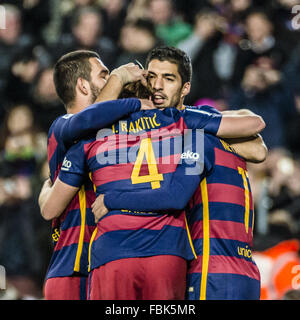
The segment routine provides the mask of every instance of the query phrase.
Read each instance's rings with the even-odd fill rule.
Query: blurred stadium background
[[[52,248],[50,236],[50,222],[43,221],[40,215],[37,200],[41,184],[48,177],[47,156],[47,132],[52,121],[65,110],[57,97],[52,80],[53,64],[63,53],[84,47],[99,52],[105,64],[111,69],[125,63],[137,60],[144,63],[147,53],[158,44],[166,44],[182,48],[191,56],[194,70],[192,88],[186,104],[210,104],[221,110],[247,108],[264,117],[267,126],[262,135],[269,149],[269,155],[266,161],[259,165],[248,165],[256,209],[254,240],[255,258],[261,271],[264,299],[299,299],[300,277],[299,241],[300,219],[300,1],[295,0],[91,0],[9,0],[0,2],[0,27],[4,27],[2,14],[5,10],[5,28],[0,29],[0,148],[0,263],[6,270],[7,290],[0,290],[0,299],[42,299],[42,286]]]

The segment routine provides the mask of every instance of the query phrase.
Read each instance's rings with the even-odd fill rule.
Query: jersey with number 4
[[[172,188],[176,184],[174,179],[180,180],[185,176],[187,167],[192,166],[197,166],[200,156],[194,148],[189,129],[203,128],[207,132],[216,133],[220,124],[221,116],[189,110],[182,112],[172,108],[163,111],[153,110],[138,112],[104,130],[100,130],[97,135],[88,140],[81,140],[69,150],[66,157],[69,166],[63,166],[59,175],[60,180],[72,186],[79,187],[86,172],[91,172],[92,181],[95,185],[97,194],[105,194],[105,203],[110,211],[97,223],[97,230],[93,235],[90,250],[90,265],[92,269],[114,260],[133,257],[143,257],[157,255],[176,255],[189,260],[195,257],[184,210],[183,197],[188,201],[200,183],[199,172],[189,175],[180,189]],[[110,192],[115,200],[117,193],[122,200],[130,194],[130,200],[123,209],[111,206],[109,197]],[[142,202],[146,193],[148,194],[144,204],[145,211],[141,212],[134,209]],[[146,212],[147,208],[158,209],[151,212]]]
[[[91,206],[95,199],[95,194],[92,183],[88,177],[85,177],[79,191],[61,215],[52,221],[52,238],[54,245],[54,251],[48,269],[46,278],[71,276],[75,273],[83,275],[88,275],[88,251],[91,235],[95,228],[94,217],[91,208]],[[80,112],[76,114],[66,114],[56,119],[50,127],[48,135],[48,157],[51,181],[54,183],[62,166],[68,168],[70,164],[65,157],[68,148],[77,140],[94,130],[102,128],[131,113],[140,110],[140,103],[138,99],[123,99],[121,103],[114,101],[108,101],[91,105]]]

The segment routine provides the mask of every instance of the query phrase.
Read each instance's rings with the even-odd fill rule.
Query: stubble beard
[[[91,94],[90,100],[90,104],[93,104],[96,100],[100,94],[102,89],[102,88],[97,87],[93,82],[90,82]]]

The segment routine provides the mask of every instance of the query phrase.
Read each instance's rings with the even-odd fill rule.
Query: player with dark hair
[[[263,161],[266,155],[266,149],[256,136],[249,139],[258,142],[247,151],[246,144],[236,145],[234,140],[232,141],[234,148],[230,147],[227,143],[212,136],[206,136],[205,145],[205,160],[209,169],[201,179],[201,183],[190,203],[189,221],[191,228],[191,234],[197,257],[191,264],[188,271],[188,299],[259,299],[260,285],[259,272],[252,258],[251,250],[252,244],[254,215],[252,198],[245,160],[236,154],[234,150],[237,150],[250,160]],[[177,49],[167,48],[158,48],[150,53],[147,62],[147,67],[152,87],[154,91],[154,97],[153,101],[156,106],[163,107],[169,106],[171,100],[176,94],[172,94],[172,80],[180,83],[175,77],[171,77],[173,69],[178,66],[178,72],[185,75],[182,79],[182,90],[186,90],[187,84],[192,75],[191,66],[186,55]],[[251,152],[257,156],[256,160],[251,156]],[[174,55],[181,58],[174,60]]]
[[[55,181],[61,167],[64,163],[65,153],[75,140],[79,139],[92,130],[102,128],[133,112],[146,108],[151,108],[151,104],[148,100],[124,99],[122,105],[117,105],[112,101],[108,101],[91,105],[97,99],[102,101],[117,98],[123,85],[131,81],[141,80],[146,73],[133,64],[123,66],[113,71],[109,78],[109,71],[101,61],[99,55],[95,52],[84,50],[79,50],[67,54],[61,57],[56,64],[54,70],[54,81],[57,93],[66,107],[67,113],[54,121],[48,133],[48,158],[50,170],[50,179],[46,183],[50,185]],[[54,250],[47,273],[45,287],[45,299],[84,299],[86,295],[87,264],[88,264],[87,256],[89,240],[95,226],[91,206],[95,198],[95,195],[91,181],[87,180],[60,217],[52,221],[52,238],[55,245]]]
[[[197,258],[192,261],[188,271],[187,299],[259,299],[260,289],[259,272],[252,258],[251,249],[252,244],[254,215],[252,198],[245,160],[236,153],[237,152],[249,161],[260,162],[265,159],[267,150],[260,137],[251,137],[246,139],[230,140],[231,146],[224,141],[210,135],[205,135],[204,171],[201,177],[201,183],[189,204],[189,220],[193,242]],[[157,98],[152,100],[161,108],[169,107],[169,102],[174,103],[174,99],[180,99],[180,90],[185,88],[176,76],[176,66],[181,63],[182,68],[186,65],[187,74],[191,70],[183,53],[177,54],[178,50],[169,48],[158,48],[149,54],[148,65],[148,71],[153,90],[157,92]],[[93,206],[93,210],[97,217],[107,213],[103,201],[110,208],[130,208],[130,193],[104,195],[104,200],[99,198]],[[143,200],[135,205],[136,210],[145,210],[145,202],[150,210],[155,209],[155,202],[150,207],[144,194]],[[240,114],[249,114],[248,110],[240,110]],[[174,90],[174,82],[180,85]],[[177,55],[177,60],[173,58]]]
[[[144,213],[116,210],[113,210],[98,223],[99,227],[94,235],[92,245],[90,249],[92,273],[92,282],[91,298],[113,299],[128,298],[142,299],[153,298],[163,298],[167,299],[182,298],[185,274],[185,264],[184,259],[191,259],[193,252],[188,236],[184,214],[152,214],[145,217]],[[104,165],[99,162],[97,157],[104,151],[101,147],[104,141],[97,141],[95,137],[90,140],[81,141],[69,150],[66,160],[66,164],[42,207],[42,212],[49,212],[54,215],[59,215],[71,196],[78,190],[87,169],[92,170],[92,179],[96,187],[97,194],[105,192],[117,191],[121,194],[129,190],[134,199],[139,195],[143,198],[149,190],[152,194],[152,200],[145,202],[144,205],[155,205],[154,200],[162,196],[166,203],[157,203],[161,210],[167,207],[171,209],[182,209],[190,196],[197,179],[189,179],[189,183],[177,193],[172,195],[173,188],[170,180],[178,164],[159,166],[159,160],[153,152],[152,139],[146,138],[140,141],[140,150],[133,167],[131,163],[118,164],[112,165],[108,163]],[[109,146],[119,154],[122,148],[127,148],[122,137],[127,136],[130,131],[139,131],[142,125],[136,125],[148,119],[147,126],[143,124],[143,128],[147,133],[151,129],[157,130],[175,124],[182,134],[184,123],[188,123],[191,127],[196,128],[197,116],[208,117],[205,122],[211,118],[211,114],[187,107],[183,113],[169,109],[162,112],[156,111],[150,111],[146,114],[136,113],[118,124],[112,126],[109,136],[119,139],[117,144]],[[263,128],[260,122],[260,118],[255,116],[238,116],[226,118],[242,121],[250,120],[250,129],[243,125],[243,133],[250,135],[255,133]],[[183,87],[178,70],[172,69],[163,77],[170,78],[174,89]],[[135,276],[127,272],[129,267],[137,275],[146,263],[149,267],[135,291],[132,286]],[[181,108],[184,96],[189,92],[181,90],[176,99],[171,99],[176,107]],[[155,268],[157,281],[147,279],[147,275],[152,274],[151,263],[155,262],[159,267]],[[179,268],[174,268],[174,273],[166,274],[163,265],[171,262]],[[207,124],[207,128],[212,128],[211,133],[220,132],[220,126]],[[152,161],[144,168],[142,161],[144,156]],[[104,281],[107,274],[111,274],[110,285]],[[237,132],[232,133],[232,126],[226,135],[237,136]],[[157,74],[153,72],[150,76],[150,83]],[[116,277],[115,268],[118,268],[120,278]],[[225,116],[217,124],[227,122]],[[173,135],[164,137],[170,140],[174,139]],[[135,257],[148,257],[145,261]],[[170,247],[169,239],[173,240],[173,246]],[[143,173],[148,166],[149,174]],[[151,225],[158,224],[154,230]],[[146,233],[141,235],[140,228]],[[55,206],[51,205],[55,198]],[[228,127],[223,125],[225,132]],[[160,144],[160,140],[153,142]],[[170,155],[176,157],[176,153]],[[133,201],[130,207],[134,207]]]

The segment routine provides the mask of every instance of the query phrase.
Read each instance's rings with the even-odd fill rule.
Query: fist
[[[106,207],[104,203],[104,194],[102,194],[98,196],[95,201],[92,205],[92,211],[94,215],[95,219],[95,223],[97,224],[100,219],[106,214],[108,213],[108,209]]]

